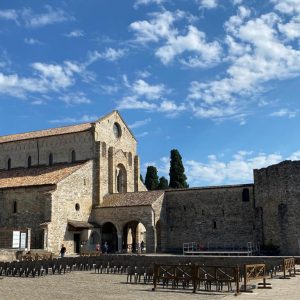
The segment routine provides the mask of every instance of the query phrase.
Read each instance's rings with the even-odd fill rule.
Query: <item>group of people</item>
[[[107,241],[105,241],[102,246],[102,248],[100,247],[100,243],[97,243],[96,246],[96,251],[102,251],[102,253],[106,254],[110,251],[109,246]],[[139,249],[142,253],[145,250],[145,246],[144,241],[141,241],[141,243],[136,245],[136,249],[134,250],[139,251]],[[65,257],[66,249],[66,248],[63,243],[61,246],[60,253],[61,258]]]

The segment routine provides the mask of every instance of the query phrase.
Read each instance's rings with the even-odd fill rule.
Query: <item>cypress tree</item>
[[[161,178],[160,176],[158,187],[159,190],[165,190],[169,188],[168,185],[168,181],[163,175]]]
[[[157,171],[156,167],[152,166],[148,166],[145,178],[145,185],[148,190],[156,190],[158,187],[158,178]]]
[[[170,169],[170,173],[169,171],[170,178],[169,187],[172,188],[188,188],[188,185],[186,181],[187,178],[184,173],[185,171],[182,161],[182,157],[177,149],[173,149],[172,151],[171,149]]]

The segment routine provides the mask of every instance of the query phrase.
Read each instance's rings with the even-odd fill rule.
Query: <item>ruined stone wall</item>
[[[68,253],[74,253],[74,232],[68,230],[68,220],[87,221],[91,213],[93,198],[93,191],[92,187],[93,181],[93,165],[92,161],[88,161],[78,170],[57,184],[57,189],[53,194],[52,209],[53,213],[51,223],[48,227],[49,232],[48,251],[59,252],[61,244],[64,243],[67,249]],[[79,204],[79,210],[76,209],[76,204]]]
[[[0,144],[0,169],[7,169],[7,164],[9,157],[11,160],[11,168],[24,167],[28,167],[28,157],[31,156],[32,166],[43,165],[49,165],[49,154],[53,153],[53,163],[71,162],[71,156],[72,150],[75,150],[77,161],[90,159],[94,157],[93,134],[89,131],[85,132],[82,132],[53,136],[18,141]]]
[[[228,186],[211,188],[191,189],[179,191],[169,191],[165,192],[166,218],[162,231],[166,232],[164,236],[167,244],[166,248],[170,250],[181,250],[184,242],[196,242],[205,248],[210,242],[210,246],[228,247],[233,245],[237,246],[243,243],[244,245],[248,242],[255,242],[255,219],[253,189],[253,185],[243,185],[239,186]],[[243,189],[249,189],[249,201],[243,201]]]
[[[263,240],[265,245],[270,246],[280,247],[281,254],[286,255],[298,255],[300,252],[298,242],[300,238],[300,207],[299,203],[300,195],[300,161],[284,161],[284,162],[265,168],[258,170],[254,170],[255,195],[256,203],[256,207],[262,211],[263,223]]]
[[[32,187],[0,190],[0,227],[15,228],[31,228],[31,248],[43,248],[43,231],[40,224],[46,222],[50,222],[52,213],[51,208],[51,193],[55,186],[42,186],[40,187]],[[14,202],[16,202],[16,212],[14,212]]]

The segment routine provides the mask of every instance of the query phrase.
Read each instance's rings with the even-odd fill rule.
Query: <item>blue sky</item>
[[[102,1],[98,0],[54,1],[25,1],[5,0],[0,2],[0,134],[3,135],[93,121],[115,109],[119,110],[137,138],[142,171],[150,164],[158,167],[159,175],[168,177],[170,149],[177,148],[182,155],[190,186],[244,183],[252,182],[252,168],[259,168],[288,159],[296,160],[300,158],[300,144],[298,140],[299,117],[300,35],[300,0],[118,0]]]

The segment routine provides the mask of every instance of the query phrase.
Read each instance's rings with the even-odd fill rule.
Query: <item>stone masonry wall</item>
[[[300,161],[285,161],[278,164],[258,170],[254,170],[255,195],[256,203],[256,207],[262,209],[263,225],[263,236],[264,244],[271,246],[279,246],[281,254],[286,255],[299,255],[300,225],[300,207],[299,203],[300,199]]]
[[[205,247],[209,242],[211,246],[228,247],[232,245],[239,246],[242,242],[244,245],[248,242],[255,242],[254,219],[254,210],[253,185],[243,185],[239,186],[228,186],[211,188],[193,189],[178,191],[166,191],[165,195],[166,207],[166,222],[161,230],[166,232],[165,236],[167,245],[166,248],[170,250],[181,250],[184,242],[196,242]],[[250,202],[244,202],[242,198],[243,189],[249,189]]]
[[[43,247],[43,231],[39,224],[51,221],[51,193],[55,186],[44,186],[39,187],[34,187],[0,190],[0,227],[17,228],[31,228],[31,248],[39,248]],[[17,212],[13,213],[14,202],[17,202]]]
[[[135,174],[134,169],[134,161],[137,154],[137,142],[125,123],[117,112],[114,112],[96,122],[95,129],[95,142],[100,141],[101,145],[99,153],[101,153],[100,162],[100,203],[102,200],[103,196],[110,192],[109,185],[112,184],[111,188],[111,192],[116,192],[115,175],[115,171],[118,164],[121,164],[125,167],[127,175],[127,191],[131,192],[135,191],[135,184],[139,179],[139,178],[135,180],[135,176],[139,176],[139,174]],[[121,131],[121,136],[116,138],[113,131],[113,127],[115,123],[119,124]],[[112,156],[112,165],[109,164],[110,156]]]
[[[92,187],[93,181],[93,165],[92,161],[88,161],[78,170],[57,184],[57,190],[53,193],[52,210],[53,212],[52,221],[48,228],[49,232],[49,237],[48,250],[55,252],[59,252],[61,244],[64,243],[67,249],[68,253],[74,253],[74,232],[68,230],[68,220],[87,221],[91,213],[93,198],[93,191]],[[79,203],[80,209],[76,210],[75,205]]]
[[[7,162],[10,157],[11,161],[11,168],[24,167],[28,167],[28,157],[31,156],[32,166],[43,165],[48,165],[49,161],[49,154],[53,153],[53,163],[71,162],[71,153],[74,149],[76,153],[76,160],[85,160],[93,158],[94,154],[93,143],[93,134],[89,131],[82,132],[53,136],[45,137],[34,139],[24,140],[0,144],[0,169],[7,169]]]

